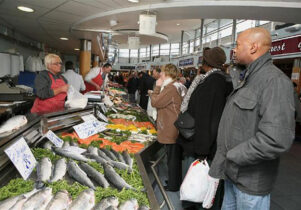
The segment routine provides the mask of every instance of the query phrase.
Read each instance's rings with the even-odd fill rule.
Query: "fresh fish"
[[[139,206],[137,200],[135,199],[131,199],[124,202],[124,203],[120,205],[119,210],[138,210]]]
[[[44,142],[43,148],[46,149],[52,150],[52,148],[54,145],[52,142],[48,141],[47,140],[45,144]]]
[[[138,210],[149,210],[151,209],[147,206],[144,205],[140,206]]]
[[[80,161],[85,161],[85,162],[89,161],[93,161],[89,159],[82,155],[78,153],[72,152],[63,148],[59,148],[57,147],[55,148],[54,149],[55,153],[57,153],[59,155],[69,158]]]
[[[108,161],[101,157],[97,155],[93,154],[86,154],[87,157],[91,158],[97,162],[103,165],[103,164],[107,164],[105,163],[112,165],[110,162],[113,160],[109,161]]]
[[[112,161],[111,160],[106,154],[107,153],[105,153],[99,149],[97,149],[98,153],[98,155],[102,157],[108,161]]]
[[[96,147],[90,146],[89,146],[87,150],[88,153],[91,154],[98,155],[98,152]]]
[[[71,204],[69,208],[69,210],[88,210],[92,209],[92,208],[95,204],[95,200],[94,191],[90,189],[87,189],[80,193],[80,194]]]
[[[105,164],[103,165],[105,177],[118,189],[120,190],[124,188],[129,189],[135,190],[135,188],[134,188],[127,183],[126,182],[112,167],[113,166],[107,165],[109,164]]]
[[[70,141],[70,145],[73,146],[78,147],[78,143],[74,141]]]
[[[115,161],[118,160],[116,156],[109,150],[102,148],[99,149],[104,152],[110,159]]]
[[[41,207],[45,206],[46,203],[46,206],[52,197],[52,189],[47,187],[35,193],[30,197],[28,199],[24,204],[22,210],[36,210],[41,209]]]
[[[98,184],[104,188],[105,188],[109,187],[109,183],[108,182],[105,178],[103,174],[102,174],[92,167],[86,163],[80,163],[79,165],[82,170],[93,180],[98,183]]]
[[[27,199],[28,198],[38,191],[37,189],[33,189],[32,191],[26,193],[13,197],[7,199],[0,202],[0,210],[5,210],[9,209],[16,204],[19,199],[22,199],[24,197]]]
[[[70,197],[69,196],[68,192],[66,190],[62,190],[58,192],[57,192],[55,196],[52,199],[48,205],[47,204],[46,210],[63,210],[68,209],[68,207],[71,203],[72,201]]]
[[[118,210],[118,208],[114,206],[110,206],[105,209],[106,210]]]
[[[50,202],[52,200],[53,196],[51,193],[47,198],[46,196],[46,198],[42,204],[42,205],[35,209],[36,210],[45,210],[47,206]]]
[[[47,157],[45,157],[41,159],[37,166],[37,180],[40,181],[45,182],[49,180],[52,172],[52,165],[51,160]]]
[[[62,148],[66,148],[70,147],[70,143],[67,141],[66,140],[63,144]]]
[[[95,206],[93,210],[102,210],[107,208],[111,206],[116,207],[118,207],[119,203],[118,198],[113,196],[111,196],[103,199]]]
[[[130,173],[132,173],[132,168],[130,168],[127,164],[120,162],[114,161],[109,162],[113,165],[113,167],[124,170],[126,170]]]
[[[80,183],[93,189],[95,189],[95,187],[91,180],[90,180],[85,172],[81,169],[80,168],[74,161],[70,160],[67,165],[67,170],[69,175],[73,178]]]
[[[126,164],[126,163],[122,155],[118,152],[112,149],[111,148],[111,152],[117,157],[118,161]]]
[[[52,176],[49,182],[51,183],[57,181],[61,179],[65,176],[67,168],[67,164],[65,158],[60,158],[62,159],[57,160],[54,167],[53,171]]]
[[[123,156],[125,161],[127,164],[127,166],[128,164],[131,169],[133,166],[133,159],[132,159],[127,151],[128,150],[126,150],[122,152],[122,156]]]
[[[17,115],[9,119],[0,126],[0,134],[7,132],[11,132],[18,129],[23,126],[27,124],[27,118],[23,115]]]
[[[10,208],[8,209],[11,210],[22,210],[22,208],[27,199],[23,194],[21,197],[20,195],[16,203]]]

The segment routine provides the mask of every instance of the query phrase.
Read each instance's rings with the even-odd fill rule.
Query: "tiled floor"
[[[271,210],[301,210],[301,142],[295,142],[289,152],[283,155],[280,165],[278,176],[271,198]]]

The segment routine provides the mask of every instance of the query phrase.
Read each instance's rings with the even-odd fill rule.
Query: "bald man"
[[[246,66],[246,73],[230,95],[225,106],[219,125],[217,140],[217,151],[213,160],[209,174],[213,177],[225,180],[225,191],[222,209],[227,210],[270,210],[270,193],[276,179],[280,155],[289,149],[294,138],[295,121],[294,120],[294,100],[292,83],[288,77],[272,63],[271,55],[269,51],[271,46],[271,37],[268,31],[262,28],[251,28],[239,34],[234,54],[236,62]]]

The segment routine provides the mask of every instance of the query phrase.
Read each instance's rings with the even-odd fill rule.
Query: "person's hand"
[[[163,83],[163,79],[160,77],[156,82],[156,86],[161,86]]]
[[[148,90],[148,95],[150,95],[154,92],[152,90]]]
[[[67,84],[61,87],[61,92],[67,92],[69,88],[69,85]]]
[[[100,90],[101,88],[99,85],[95,84],[95,86],[96,90]]]

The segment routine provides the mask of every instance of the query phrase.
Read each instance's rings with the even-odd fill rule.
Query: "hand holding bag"
[[[182,136],[187,140],[188,140],[194,135],[195,131],[195,122],[194,118],[190,115],[188,111],[183,112],[185,113],[180,113],[177,120],[176,120],[174,124],[175,126],[179,131]]]

